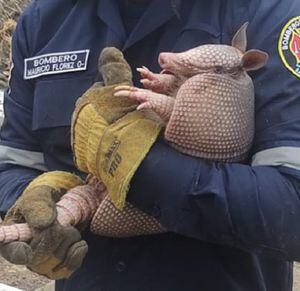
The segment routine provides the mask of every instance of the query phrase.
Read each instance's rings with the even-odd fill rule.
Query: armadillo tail
[[[89,221],[99,206],[103,196],[106,195],[106,190],[104,186],[101,182],[95,183],[94,181],[90,184],[76,187],[67,192],[57,204],[57,218],[58,222],[62,225],[76,225],[83,222]],[[32,232],[27,223],[17,224],[3,226],[0,227],[0,243],[8,243],[14,241],[29,241],[32,237]]]

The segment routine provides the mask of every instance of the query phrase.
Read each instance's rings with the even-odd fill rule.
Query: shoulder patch
[[[65,52],[51,53],[33,57],[24,60],[24,80],[33,79],[42,76],[47,75],[58,74],[79,71],[85,71],[87,68],[88,59],[90,50],[86,49],[86,50],[73,51]]]
[[[282,30],[280,36],[278,47],[280,56],[283,62],[285,67],[293,74],[300,79],[300,16],[298,16],[289,20]]]

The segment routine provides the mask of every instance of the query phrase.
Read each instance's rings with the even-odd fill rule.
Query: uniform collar
[[[123,23],[118,10],[118,5],[116,1],[117,0],[98,0],[98,4],[97,11],[98,17],[121,39],[119,40],[125,41],[126,37],[126,33],[124,28]]]
[[[172,5],[172,0],[154,0],[150,3],[148,8],[140,20],[137,25],[128,38],[127,38],[126,34],[120,14],[118,8],[117,0],[98,0],[98,6],[97,13],[100,19],[119,37],[120,41],[124,43],[123,50],[127,49],[158,28],[174,17],[176,17],[176,14]]]

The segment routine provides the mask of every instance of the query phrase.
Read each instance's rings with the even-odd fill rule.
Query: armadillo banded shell
[[[161,233],[166,231],[157,221],[156,219],[150,216],[136,208],[134,208],[131,204],[127,203],[123,209],[117,209],[113,204],[108,196],[106,196],[100,205],[97,211],[92,220],[90,229],[94,233],[101,236],[122,238],[143,235],[148,235]]]
[[[241,161],[245,159],[252,143],[254,132],[254,92],[252,80],[245,72],[239,79],[235,79],[230,76],[209,73],[207,74],[197,75],[187,80],[181,87],[177,95],[173,112],[165,132],[165,138],[171,143],[173,147],[184,153],[195,156],[213,160],[230,162]],[[101,204],[92,220],[91,229],[95,234],[111,237],[127,237],[154,234],[165,232],[165,230],[156,220],[127,203],[121,211],[115,208],[107,195]]]
[[[208,159],[226,162],[237,162],[245,159],[251,146],[254,134],[254,92],[252,80],[246,73],[236,79],[228,75],[209,73],[194,76],[186,81],[181,87],[177,95],[173,112],[165,132],[165,138],[170,142],[172,146],[182,152],[190,155]]]
[[[27,241],[31,239],[32,237],[32,233],[28,225],[23,223],[24,224],[21,224],[1,225],[0,230],[0,242],[3,243],[8,243],[14,241]]]

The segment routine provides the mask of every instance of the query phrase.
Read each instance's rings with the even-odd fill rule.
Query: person
[[[5,96],[5,119],[1,132],[0,210],[4,215],[19,197],[28,197],[27,185],[44,172],[63,171],[80,174],[74,166],[70,146],[70,121],[75,102],[99,77],[97,71],[97,60],[100,50],[107,46],[114,46],[122,50],[133,70],[144,65],[155,72],[160,71],[156,60],[161,51],[179,52],[206,43],[230,43],[233,35],[244,22],[249,22],[248,47],[266,51],[270,56],[268,66],[252,74],[256,92],[256,135],[248,163],[234,164],[211,162],[181,154],[161,140],[156,142],[134,176],[127,201],[154,217],[170,231],[165,234],[120,239],[97,237],[87,231],[82,234],[90,248],[81,266],[66,280],[57,281],[56,290],[215,290],[292,290],[292,262],[300,259],[300,230],[298,223],[300,216],[300,120],[299,116],[300,100],[300,4],[299,0],[203,1],[193,0],[187,1],[155,0],[149,1],[97,0],[52,0],[48,1],[33,1],[21,17],[13,39],[12,62],[10,87]],[[53,248],[46,259],[61,263],[72,271],[79,266],[85,253],[84,244],[76,231],[54,228],[55,223],[45,223],[34,229],[39,242],[29,244],[1,245],[1,252],[12,261],[21,261],[42,274],[50,274],[42,259],[34,266],[25,255],[32,255],[37,247],[39,256],[43,257],[43,243],[47,242],[47,228],[62,235],[69,240],[58,253]],[[24,206],[28,212],[41,215],[33,204],[24,199],[17,209]],[[31,197],[49,202],[49,188],[44,189]],[[70,249],[77,243],[82,247],[73,249],[72,264],[68,264]],[[82,250],[80,259],[76,259],[76,249]],[[139,76],[135,72],[134,81],[138,86]],[[59,265],[51,270],[52,276],[59,269]],[[52,222],[55,212],[50,211]],[[50,203],[48,209],[55,207]]]

